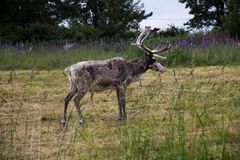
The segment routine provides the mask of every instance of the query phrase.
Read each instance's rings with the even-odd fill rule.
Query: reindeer
[[[63,118],[61,122],[64,127],[67,119],[66,115],[69,102],[74,97],[74,101],[80,120],[80,125],[83,126],[85,125],[85,121],[80,108],[80,102],[81,100],[87,92],[97,92],[112,88],[113,90],[115,87],[118,100],[118,105],[119,113],[118,120],[125,120],[127,117],[125,106],[125,90],[126,86],[138,80],[140,76],[144,73],[149,69],[163,73],[167,69],[157,61],[161,59],[165,61],[166,57],[160,56],[158,53],[165,51],[170,49],[172,45],[168,42],[165,43],[161,42],[156,48],[152,50],[146,47],[143,43],[144,41],[150,34],[159,30],[158,28],[151,29],[151,27],[145,27],[144,31],[138,36],[136,43],[132,43],[133,46],[137,47],[143,51],[144,55],[137,59],[129,61],[125,60],[121,57],[117,57],[110,59],[98,61],[85,61],[74,64],[68,67],[64,71],[68,77],[70,84],[70,90],[65,98],[64,102],[64,113]]]

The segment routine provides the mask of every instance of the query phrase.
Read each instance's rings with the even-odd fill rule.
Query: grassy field
[[[89,94],[82,100],[82,107],[88,125],[84,129],[80,127],[73,103],[70,103],[68,115],[69,122],[67,128],[62,128],[59,122],[63,113],[63,100],[68,91],[68,82],[62,70],[45,71],[39,70],[11,71],[0,71],[0,159],[167,159],[239,159],[240,153],[240,66],[229,66],[225,67],[217,66],[216,67],[176,68],[169,69],[167,73],[161,74],[150,71],[143,75],[141,81],[128,86],[126,93],[127,103],[128,121],[117,121],[118,108],[115,92],[110,90],[105,92],[94,94],[92,101]]]

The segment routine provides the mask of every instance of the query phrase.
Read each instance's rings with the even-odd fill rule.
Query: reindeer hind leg
[[[77,88],[78,87],[75,86],[71,87],[71,88],[67,96],[65,97],[64,102],[64,112],[63,119],[60,121],[63,126],[65,126],[67,119],[67,108],[70,101],[74,96],[77,92]]]

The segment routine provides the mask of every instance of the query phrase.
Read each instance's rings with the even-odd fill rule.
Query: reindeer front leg
[[[74,96],[77,92],[77,88],[75,86],[71,87],[71,88],[67,96],[65,97],[64,102],[64,114],[63,119],[59,122],[65,127],[67,119],[67,108],[70,101]]]
[[[122,85],[117,85],[116,88],[118,101],[119,109],[119,115],[118,120],[123,120],[127,119],[127,117],[125,109],[125,87]]]
[[[80,122],[80,126],[83,127],[85,126],[85,121],[82,113],[80,107],[80,102],[82,98],[83,98],[86,93],[85,91],[79,91],[75,98],[74,99],[75,106],[78,113],[79,118]]]

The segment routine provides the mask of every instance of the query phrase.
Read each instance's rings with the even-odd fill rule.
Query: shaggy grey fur
[[[117,57],[110,59],[99,61],[86,61],[77,63],[65,69],[65,72],[68,77],[70,84],[70,90],[68,94],[65,98],[64,111],[64,116],[61,122],[64,126],[66,122],[66,118],[67,108],[70,101],[74,96],[74,101],[80,120],[80,124],[83,125],[85,124],[84,118],[81,112],[80,107],[80,102],[81,100],[87,92],[97,92],[112,88],[115,88],[117,94],[119,109],[119,115],[118,119],[123,120],[127,118],[125,106],[125,89],[127,85],[138,80],[140,76],[144,73],[149,69],[151,69],[162,73],[166,71],[166,68],[157,61],[155,56],[151,52],[151,50],[147,49],[147,53],[143,56],[135,60],[129,61],[125,60],[121,57]],[[142,36],[141,38],[147,38]],[[149,27],[147,31],[149,32]],[[143,51],[146,52],[146,49]]]

